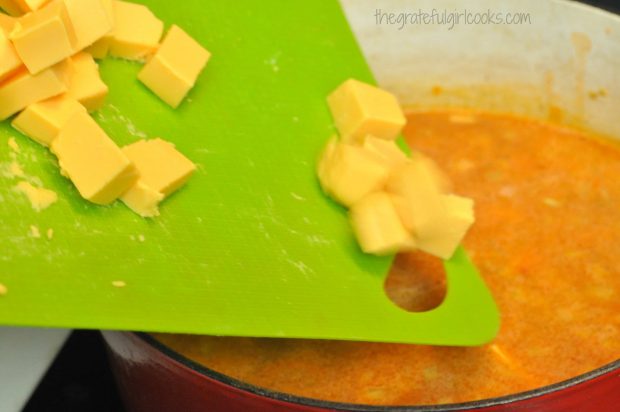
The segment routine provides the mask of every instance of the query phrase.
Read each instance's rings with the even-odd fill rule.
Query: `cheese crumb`
[[[51,228],[49,228],[46,233],[46,235],[48,239],[52,239],[54,234],[54,230]]]
[[[15,161],[12,161],[9,166],[8,173],[10,177],[24,177],[24,172],[20,165],[20,164]]]
[[[38,227],[34,225],[32,225],[31,224],[29,233],[31,237],[36,238],[40,238],[41,236],[40,231]]]
[[[8,293],[8,289],[4,284],[0,283],[0,296],[3,296],[7,294]]]
[[[111,282],[114,287],[118,288],[122,288],[126,286],[126,282],[121,280],[116,280]]]
[[[33,209],[39,212],[47,208],[51,205],[57,201],[57,194],[53,191],[48,189],[35,187],[27,181],[22,181],[17,184],[15,188],[25,194],[28,198],[30,202]]]
[[[144,242],[145,240],[145,236],[141,234],[138,236],[138,240],[141,242]]]
[[[12,137],[8,139],[8,145],[12,150],[13,152],[18,153],[20,152],[20,148],[16,141],[14,137]]]

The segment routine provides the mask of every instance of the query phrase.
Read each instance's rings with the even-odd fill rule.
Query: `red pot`
[[[473,402],[435,406],[407,406],[397,407],[344,404],[304,398],[263,389],[234,379],[195,363],[157,341],[149,335],[121,332],[102,332],[108,345],[111,363],[124,402],[130,412],[178,411],[187,412],[244,412],[323,411],[378,411],[385,412],[430,410],[439,412],[460,410],[475,411],[537,411],[541,412],[580,411],[591,411],[595,412],[620,410],[620,360],[588,373],[560,383],[509,396]]]

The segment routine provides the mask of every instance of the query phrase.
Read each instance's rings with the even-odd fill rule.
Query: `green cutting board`
[[[214,54],[189,98],[176,110],[169,108],[135,79],[141,65],[112,59],[101,62],[102,77],[111,89],[107,103],[94,117],[120,146],[144,137],[161,137],[171,141],[199,167],[189,184],[163,204],[160,218],[142,219],[118,202],[106,208],[84,202],[70,182],[61,176],[53,154],[12,129],[7,122],[0,125],[0,167],[12,161],[7,141],[13,135],[22,150],[15,156],[27,175],[59,194],[58,202],[42,212],[35,212],[25,197],[13,189],[19,179],[0,176],[0,282],[8,287],[8,293],[0,298],[0,324],[11,325],[132,330],[254,336],[325,338],[463,345],[479,344],[492,338],[498,329],[495,315],[479,318],[475,307],[492,299],[462,250],[448,266],[467,268],[457,275],[448,271],[448,297],[440,309],[415,315],[397,308],[383,293],[383,283],[392,260],[361,254],[351,233],[345,210],[325,198],[315,179],[315,160],[325,142],[336,131],[324,100],[327,94],[349,77],[373,83],[373,78],[358,48],[336,0],[292,2],[282,0],[223,2],[149,0],[144,2],[168,25],[179,24]],[[31,224],[41,230],[41,239],[29,235]],[[111,284],[119,279],[127,284],[121,289]],[[44,235],[49,227],[55,232],[51,240]]]

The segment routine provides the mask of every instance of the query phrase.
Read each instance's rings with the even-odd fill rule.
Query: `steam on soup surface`
[[[502,314],[502,329],[494,342],[483,347],[459,348],[353,342],[156,335],[158,339],[184,355],[216,371],[265,388],[308,397],[344,402],[405,405],[461,402],[516,393],[571,378],[620,358],[620,241],[620,149],[613,144],[570,129],[507,115],[447,111],[409,112],[405,136],[411,147],[433,157],[451,178],[457,193],[475,198],[477,221],[464,243],[495,296]],[[398,256],[386,285],[387,292],[402,307],[429,306],[442,300],[444,279],[440,262],[420,253]]]

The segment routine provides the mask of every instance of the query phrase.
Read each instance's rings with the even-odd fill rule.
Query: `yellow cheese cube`
[[[174,145],[161,139],[154,139],[150,140],[142,140],[124,147],[123,152],[135,165],[140,175],[140,181],[153,190],[161,193],[165,196],[169,195],[186,183],[196,169],[195,165],[181,153],[175,149]]]
[[[138,180],[127,192],[122,195],[120,199],[131,209],[140,216],[145,217],[154,217],[159,215],[158,204],[164,199],[164,195],[160,192],[154,190],[140,180]]]
[[[162,21],[160,20],[144,5],[115,0],[113,3],[114,17],[114,27],[111,33],[109,52],[111,56],[123,58],[131,60],[143,60],[157,49],[158,45],[163,33],[164,26]]]
[[[174,108],[178,106],[196,82],[198,76],[205,66],[210,56],[209,52],[177,26],[173,24],[156,53],[148,62],[138,75],[138,79],[142,82],[164,101]]]
[[[97,204],[108,204],[112,202],[129,189],[136,181],[138,177],[137,170],[121,150],[86,112],[78,112],[71,117],[51,144],[51,150],[58,158],[60,167],[64,174],[70,178],[83,198]]]
[[[441,170],[434,160],[418,152],[411,153],[411,160],[417,162],[421,163],[425,168],[429,170],[429,175],[434,179],[435,185],[439,188],[441,192],[446,193],[452,191],[452,183],[448,176]]]
[[[12,122],[12,126],[22,133],[45,146],[49,146],[70,118],[78,112],[86,112],[85,108],[75,100],[64,94],[63,95],[30,105],[17,116]]]
[[[58,95],[66,92],[67,88],[58,69],[54,67],[43,71],[35,75],[30,74],[27,70],[23,69],[0,86],[0,121],[6,119],[12,115],[24,109],[29,105]]]
[[[12,44],[9,40],[4,31],[0,29],[0,82],[1,82],[19,70],[23,65]]]
[[[389,193],[393,194],[396,201],[395,206],[401,217],[403,223],[407,229],[417,237],[422,236],[426,233],[434,233],[437,227],[441,225],[441,220],[445,215],[445,208],[443,200],[443,193],[433,170],[424,162],[413,159],[392,173],[387,182],[386,188]]]
[[[12,32],[17,20],[16,18],[2,13],[0,13],[0,29],[2,29],[7,37],[8,39],[9,34]],[[1,4],[1,0],[0,1],[0,6]]]
[[[425,234],[417,238],[419,249],[443,259],[450,259],[475,220],[474,211],[474,203],[472,199],[467,198],[454,195],[444,195],[443,198],[445,206],[446,214],[441,220],[441,224],[434,232]]]
[[[74,66],[71,60],[71,58],[67,58],[54,66],[55,71],[56,71],[61,79],[69,89],[71,82],[71,80],[75,71]]]
[[[102,59],[108,56],[110,46],[115,22],[113,0],[101,0],[107,15],[109,21],[110,21],[112,28],[110,31],[90,46],[84,50],[92,55],[95,59]]]
[[[334,147],[329,146],[334,144],[330,142],[327,149],[324,153],[324,158],[319,163],[319,180],[324,191],[331,197],[343,205],[349,207],[368,194],[382,189],[390,173],[391,168],[384,161],[360,147],[339,143]]]
[[[104,37],[97,41],[92,45],[84,49],[84,51],[92,55],[96,59],[103,59],[108,56],[108,53],[110,45],[111,37],[104,36]]]
[[[102,0],[63,0],[66,6],[68,15],[74,28],[76,39],[76,43],[74,47],[74,52],[77,52],[92,44],[110,32],[113,28],[111,19],[109,18],[106,6]]]
[[[381,139],[371,135],[367,135],[363,141],[362,147],[368,151],[377,155],[393,167],[398,167],[409,161],[409,159],[406,154],[402,151],[394,141]]]
[[[40,10],[27,14],[19,19],[10,37],[18,54],[30,72],[35,74],[59,62],[73,54],[76,39],[64,2],[56,0]]]
[[[98,66],[91,55],[85,52],[80,52],[71,58],[73,69],[73,73],[70,80],[70,84],[67,93],[69,96],[78,101],[89,111],[94,111],[100,108],[103,104],[108,93],[108,87],[101,79]]]
[[[0,0],[0,7],[4,9],[8,13],[14,16],[21,16],[22,14],[37,10],[44,6],[46,4],[51,0]]]
[[[339,141],[338,136],[334,135],[329,140],[320,155],[317,164],[317,175],[322,186],[326,180],[328,176],[329,169],[333,155],[339,146]]]
[[[392,94],[379,88],[350,78],[328,96],[327,101],[336,125],[344,142],[357,142],[369,134],[382,139],[393,140],[398,136],[405,124],[406,120],[397,100]]]
[[[403,226],[388,194],[383,191],[370,194],[354,204],[350,211],[350,221],[360,247],[364,252],[379,255],[386,255],[406,250],[411,250],[415,248],[415,239]]]

